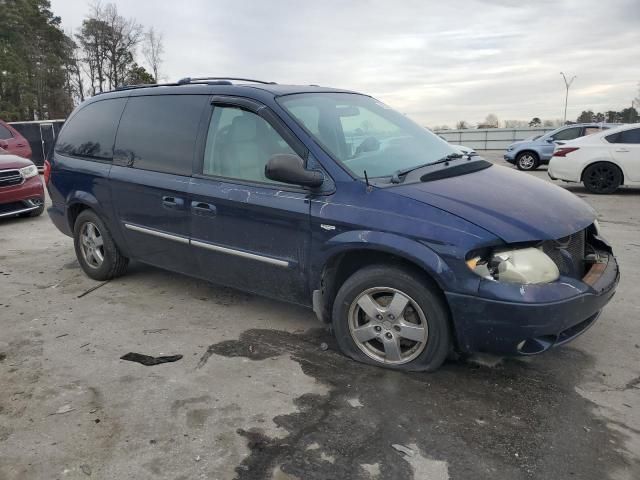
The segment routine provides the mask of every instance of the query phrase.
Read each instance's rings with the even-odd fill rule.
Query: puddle
[[[216,355],[245,357],[257,361],[286,354],[299,363],[304,373],[330,387],[326,396],[307,394],[295,399],[298,412],[275,417],[274,422],[289,434],[282,438],[270,438],[259,430],[236,432],[246,438],[250,453],[236,469],[238,480],[271,479],[275,470],[291,478],[310,480],[332,478],[367,479],[421,478],[420,459],[452,478],[575,478],[601,480],[617,469],[628,471],[633,468],[619,451],[623,449],[623,439],[592,413],[594,405],[574,392],[575,386],[592,364],[588,356],[569,348],[557,349],[531,362],[509,359],[493,368],[465,363],[449,363],[433,374],[395,372],[356,363],[337,353],[334,340],[321,329],[300,335],[277,331],[256,329],[244,332],[238,341],[226,341],[209,347],[205,355],[213,363]],[[409,458],[391,445],[410,445],[417,455]],[[329,351],[320,350],[321,342],[329,343]],[[358,399],[358,408],[352,406],[354,397]]]

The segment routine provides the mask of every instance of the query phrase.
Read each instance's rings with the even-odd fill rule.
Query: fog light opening
[[[541,353],[549,349],[555,344],[557,340],[557,336],[553,335],[542,336],[528,339],[526,339],[517,344],[517,350],[520,354],[529,355],[533,355]]]

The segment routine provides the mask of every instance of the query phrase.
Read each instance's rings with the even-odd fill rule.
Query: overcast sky
[[[451,0],[447,1],[359,0],[346,1],[328,0],[317,2],[289,0],[181,0],[114,0],[121,14],[164,33],[165,54],[161,74],[173,81],[185,76],[242,76],[286,83],[317,84],[361,91],[373,95],[425,125],[454,125],[457,120],[482,121],[488,113],[494,113],[501,119],[562,118],[564,86],[560,70],[577,77],[570,91],[568,117],[574,120],[583,109],[598,111],[627,108],[638,92],[640,77],[640,0]],[[53,12],[61,17],[66,32],[77,30],[90,9],[88,0],[51,0]]]

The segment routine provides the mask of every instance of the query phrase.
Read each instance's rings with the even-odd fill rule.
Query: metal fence
[[[453,144],[463,145],[478,150],[505,150],[510,143],[531,137],[541,135],[554,129],[555,128],[490,128],[488,129],[472,129],[450,130],[439,130],[435,132],[449,142]]]

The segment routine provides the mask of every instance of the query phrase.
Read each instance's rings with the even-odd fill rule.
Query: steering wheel
[[[355,150],[354,156],[364,153],[376,151],[380,149],[380,141],[375,137],[371,136],[364,139],[359,146]]]

